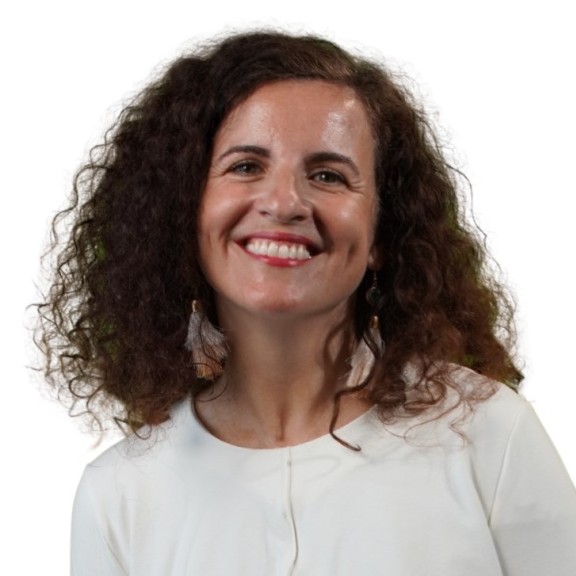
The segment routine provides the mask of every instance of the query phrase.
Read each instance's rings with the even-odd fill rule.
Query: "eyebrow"
[[[263,157],[268,158],[270,157],[270,152],[265,148],[259,146],[253,145],[236,145],[228,149],[222,154],[217,159],[218,162],[230,155],[237,153],[245,153],[252,154]]]

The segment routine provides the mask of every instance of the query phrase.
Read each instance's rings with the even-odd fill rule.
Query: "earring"
[[[227,343],[224,335],[208,319],[203,312],[200,301],[194,300],[192,303],[192,310],[189,322],[187,335],[185,343],[185,348],[191,352],[196,373],[199,378],[210,380],[216,379],[223,371],[222,364],[228,353]]]
[[[370,287],[366,293],[366,299],[372,308],[376,311],[380,310],[384,304],[384,297],[378,286],[378,282],[377,275],[376,271],[373,271],[373,276],[372,283]]]
[[[368,338],[375,347],[374,351],[369,347],[365,338],[361,337],[358,343],[355,351],[350,361],[351,369],[348,376],[346,386],[349,387],[354,387],[359,385],[367,379],[377,359],[381,357],[384,351],[384,342],[380,333],[377,311],[381,309],[384,303],[384,297],[379,288],[377,282],[377,274],[373,271],[373,281],[366,293],[366,299],[374,311],[369,323],[368,332]]]
[[[370,321],[369,332],[369,338],[375,346],[375,351],[373,352],[367,343],[364,337],[361,337],[353,354],[350,361],[351,368],[346,383],[346,387],[354,387],[359,385],[367,379],[377,359],[380,358],[384,350],[384,342],[381,337],[379,329],[379,321],[378,316],[373,315]]]

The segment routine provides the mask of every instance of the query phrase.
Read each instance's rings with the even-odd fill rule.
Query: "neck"
[[[354,340],[351,316],[347,311],[309,318],[285,318],[281,316],[245,317],[227,312],[224,327],[231,349],[224,374],[215,387],[213,395],[203,398],[210,401],[197,403],[197,409],[207,427],[217,436],[231,443],[253,447],[283,446],[300,443],[327,433],[334,410],[335,393],[344,387]],[[343,398],[338,426],[344,424],[367,409],[366,403],[360,399],[347,396]]]

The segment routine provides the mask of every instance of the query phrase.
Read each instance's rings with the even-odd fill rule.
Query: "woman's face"
[[[258,315],[312,315],[340,309],[345,312],[351,309],[347,305],[368,268],[376,265],[376,251],[373,245],[377,206],[374,167],[374,141],[364,105],[352,89],[320,81],[283,81],[263,86],[235,108],[223,122],[216,136],[209,174],[201,205],[199,241],[203,271],[215,292],[221,321],[224,325],[228,313],[241,311]]]

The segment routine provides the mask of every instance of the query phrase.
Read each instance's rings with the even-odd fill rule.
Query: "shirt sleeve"
[[[90,482],[89,469],[87,469],[81,480],[75,498],[72,519],[71,550],[71,576],[128,576],[128,574],[122,567],[115,552],[105,536],[105,531],[100,518],[98,504],[92,493]]]
[[[531,406],[527,404],[520,413],[510,436],[499,477],[490,517],[491,528],[505,576],[576,576],[576,492],[560,458]]]

